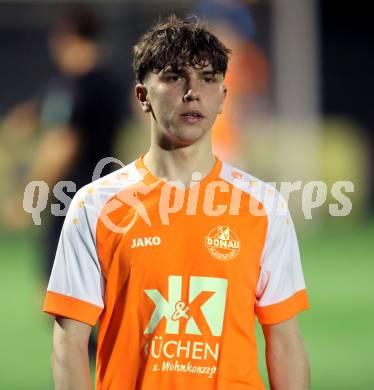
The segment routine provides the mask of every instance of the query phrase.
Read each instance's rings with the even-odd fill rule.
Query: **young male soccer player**
[[[262,325],[266,341],[266,357],[271,388],[279,390],[309,390],[308,361],[295,316],[308,306],[295,232],[286,206],[274,190],[252,176],[221,161],[212,153],[210,130],[222,107],[226,93],[224,82],[229,50],[197,21],[187,21],[171,17],[156,25],[142,37],[134,49],[134,67],[137,81],[135,92],[143,111],[151,116],[151,146],[146,154],[127,166],[82,188],[74,197],[63,227],[43,310],[56,316],[53,340],[53,372],[57,389],[82,390],[90,387],[87,341],[93,325],[99,320],[96,377],[96,388],[106,390],[182,390],[191,388],[227,390],[264,389],[258,370],[254,328],[256,315]]]

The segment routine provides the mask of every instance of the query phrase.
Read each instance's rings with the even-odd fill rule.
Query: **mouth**
[[[204,118],[203,114],[200,112],[195,110],[191,110],[181,114],[181,116],[191,118]]]
[[[195,124],[201,121],[204,117],[202,113],[198,111],[194,110],[190,111],[188,111],[180,115],[182,116],[183,121],[189,124]]]

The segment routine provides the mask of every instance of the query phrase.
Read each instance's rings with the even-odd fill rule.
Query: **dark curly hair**
[[[208,30],[205,22],[200,21],[197,16],[192,16],[186,19],[181,19],[172,14],[166,19],[158,22],[142,36],[138,43],[134,46],[133,51],[134,56],[133,63],[133,67],[136,77],[136,81],[142,83],[149,72],[153,72],[157,73],[170,66],[173,71],[178,71],[187,65],[193,66],[196,68],[202,68],[210,64],[214,72],[225,75],[227,69],[228,59],[231,50],[225,47],[219,39]]]

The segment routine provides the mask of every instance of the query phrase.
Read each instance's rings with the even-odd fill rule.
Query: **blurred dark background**
[[[84,2],[101,20],[102,30],[100,41],[102,57],[124,95],[121,107],[121,119],[113,141],[113,156],[127,164],[148,148],[148,124],[133,98],[132,47],[143,32],[159,17],[174,13],[180,16],[192,13],[206,16],[211,28],[233,51],[226,80],[229,92],[224,108],[213,129],[213,144],[218,156],[266,181],[301,181],[302,188],[311,180],[323,182],[327,189],[327,200],[319,207],[312,210],[313,219],[306,219],[302,204],[302,190],[292,193],[289,202],[299,238],[305,276],[313,309],[299,316],[310,357],[312,370],[312,388],[318,390],[365,390],[374,388],[372,372],[373,286],[374,221],[372,217],[374,208],[374,76],[374,29],[369,3],[356,3],[333,0],[272,0],[130,1]],[[60,73],[48,50],[48,31],[67,5],[76,4],[65,2],[0,2],[0,293],[3,303],[0,325],[3,342],[0,351],[0,389],[52,389],[49,360],[52,321],[40,311],[47,280],[42,270],[45,245],[43,239],[51,214],[49,205],[41,215],[43,225],[34,227],[30,214],[23,212],[21,200],[30,169],[38,155],[43,138],[48,131],[43,124],[30,125],[15,108],[39,95],[47,82]],[[355,192],[345,194],[352,201],[352,211],[342,218],[330,215],[328,205],[336,202],[331,193],[332,185],[339,180],[353,182]],[[261,373],[266,378],[261,331],[258,329]],[[53,153],[60,148],[52,144]]]

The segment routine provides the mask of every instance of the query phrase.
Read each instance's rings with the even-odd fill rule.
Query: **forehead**
[[[162,80],[165,75],[171,74],[176,74],[181,75],[188,78],[195,77],[204,77],[208,75],[213,75],[219,80],[223,81],[225,76],[221,73],[215,70],[211,64],[206,64],[208,65],[199,67],[200,66],[187,65],[178,67],[171,65],[166,66],[164,69],[160,70],[155,69],[155,70],[148,73],[146,77],[145,82],[157,82]]]
[[[202,66],[185,65],[178,67],[177,67],[170,65],[166,66],[165,68],[158,72],[156,73],[162,74],[170,72],[183,73],[199,73],[214,72],[213,68],[211,64],[206,64],[208,65]]]

